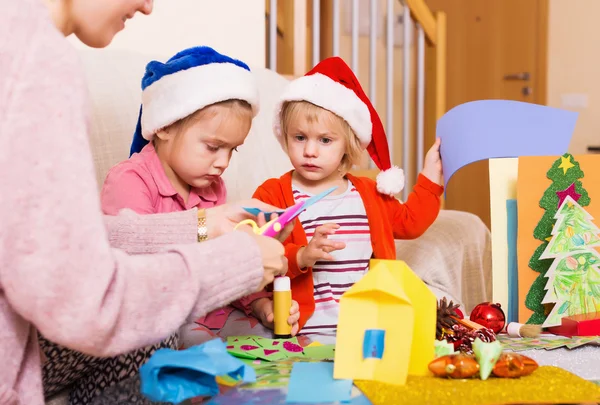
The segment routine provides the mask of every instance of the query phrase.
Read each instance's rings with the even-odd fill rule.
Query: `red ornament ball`
[[[470,315],[470,320],[490,329],[497,334],[503,330],[506,322],[506,318],[500,304],[496,303],[484,302],[474,307]]]

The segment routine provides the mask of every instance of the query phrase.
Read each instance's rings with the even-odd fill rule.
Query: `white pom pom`
[[[378,174],[376,179],[378,192],[391,196],[393,196],[403,190],[405,183],[405,178],[403,170],[396,166],[392,166],[391,168],[381,172]]]

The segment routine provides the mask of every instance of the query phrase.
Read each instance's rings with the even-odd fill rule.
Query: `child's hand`
[[[315,233],[308,246],[301,248],[298,252],[297,262],[300,268],[312,267],[316,262],[322,260],[331,261],[335,259],[329,253],[333,251],[344,249],[346,246],[344,242],[335,241],[328,239],[328,235],[332,235],[335,234],[336,229],[339,229],[339,224],[329,223],[316,228]]]
[[[264,326],[270,329],[274,329],[274,309],[273,300],[270,298],[263,297],[252,302],[251,306],[253,314],[257,317]],[[288,319],[288,324],[292,326],[291,335],[294,336],[299,332],[299,318],[300,314],[299,310],[299,306],[296,301],[292,300],[292,305],[290,309],[290,315]]]
[[[424,167],[421,173],[433,182],[439,185],[442,185],[443,179],[442,167],[442,163],[440,153],[440,138],[436,138],[434,145],[430,148],[425,157],[424,162]]]

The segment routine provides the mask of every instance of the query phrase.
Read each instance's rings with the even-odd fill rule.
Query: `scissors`
[[[263,227],[258,227],[255,221],[250,219],[242,221],[236,225],[236,229],[242,225],[250,225],[255,233],[260,235],[274,237],[288,224],[309,207],[328,195],[339,187],[336,186],[322,192],[304,201],[298,203],[288,208],[278,217],[268,222]]]

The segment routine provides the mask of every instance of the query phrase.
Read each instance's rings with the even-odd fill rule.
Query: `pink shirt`
[[[122,208],[129,208],[140,214],[167,213],[181,211],[196,208],[209,208],[226,203],[226,188],[221,178],[209,187],[201,189],[191,188],[187,203],[183,199],[175,190],[167,176],[153,145],[149,143],[138,153],[134,154],[131,158],[116,165],[109,172],[105,180],[101,194],[101,202],[104,213],[108,215],[116,215]]]
[[[196,241],[196,209],[172,214],[140,215],[125,210],[118,216],[102,216],[88,132],[88,99],[86,83],[77,52],[55,27],[42,0],[0,0],[0,142],[0,333],[0,405],[44,405],[37,331],[56,343],[95,356],[112,356],[155,343],[168,336],[190,318],[194,319],[258,288],[264,274],[260,250],[249,235],[236,231],[199,245]]]
[[[109,172],[105,180],[101,194],[101,201],[103,212],[108,215],[117,215],[121,210],[126,208],[131,209],[140,214],[152,214],[177,212],[197,208],[208,208],[226,203],[226,186],[221,178],[209,187],[201,189],[191,188],[187,203],[183,199],[175,190],[167,176],[160,160],[153,145],[149,143],[138,153],[113,167]],[[244,297],[228,306],[214,311],[194,321],[210,329],[222,329],[235,307],[241,310],[248,316],[252,316],[251,303],[259,298],[272,296],[270,292],[262,291]]]

